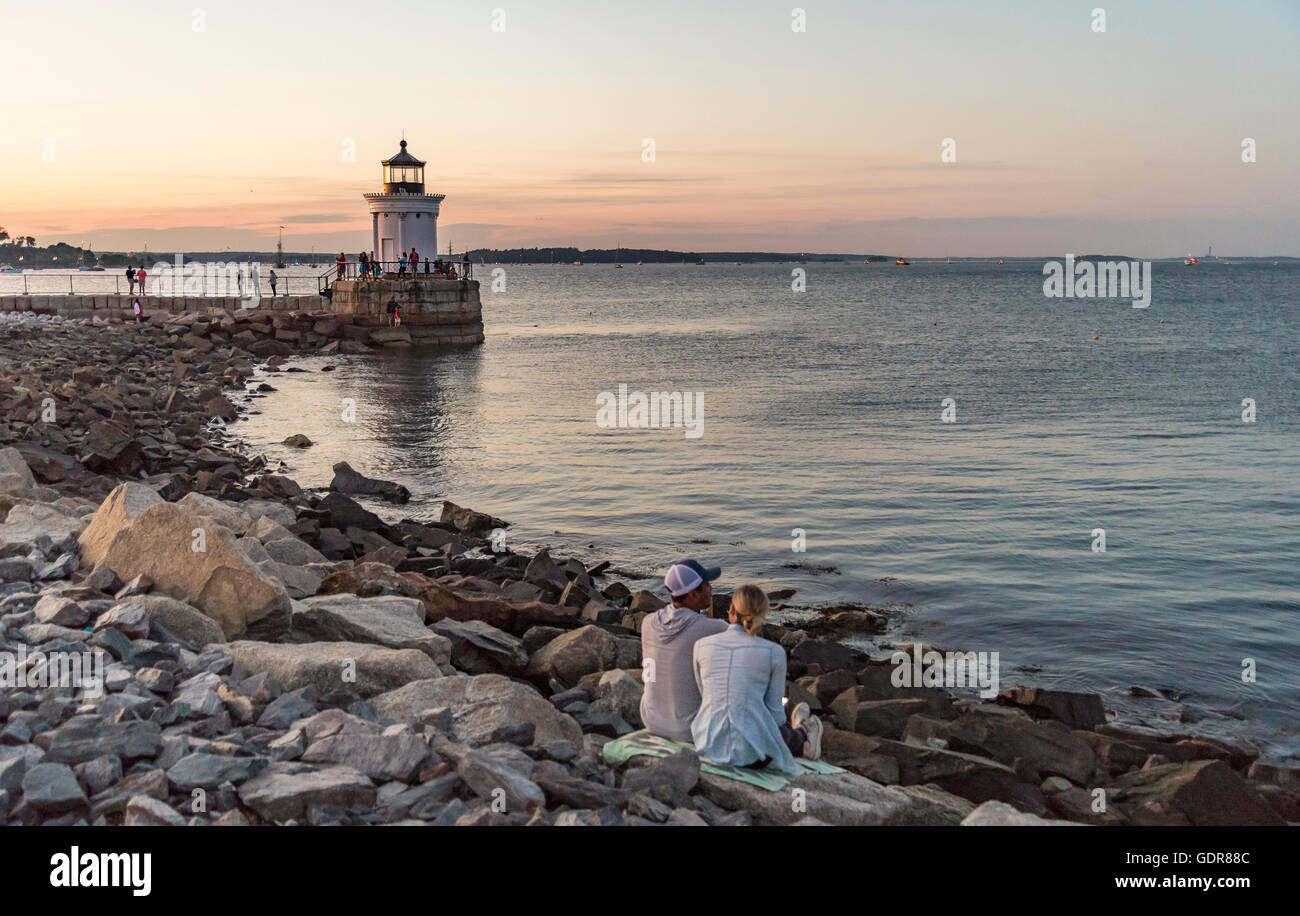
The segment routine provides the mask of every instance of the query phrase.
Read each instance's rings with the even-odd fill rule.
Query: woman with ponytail
[[[770,607],[766,595],[755,585],[743,585],[733,593],[729,614],[730,626],[724,632],[698,640],[694,647],[693,661],[696,681],[703,701],[692,723],[692,734],[699,757],[713,763],[755,767],[769,765],[784,772],[797,773],[796,756],[815,760],[821,756],[822,722],[809,714],[807,703],[799,703],[787,724],[783,701],[786,678],[786,654],[778,644],[758,636]]]

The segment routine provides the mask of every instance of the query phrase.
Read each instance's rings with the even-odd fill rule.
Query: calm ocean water
[[[479,266],[487,341],[474,351],[442,355],[413,352],[299,362],[307,368],[333,362],[335,372],[281,373],[239,431],[259,450],[284,459],[304,485],[328,483],[331,463],[344,457],[365,473],[402,481],[416,494],[405,515],[436,518],[442,496],[515,522],[508,536],[520,549],[541,546],[652,571],[685,554],[724,566],[724,587],[747,581],[799,589],[793,603],[865,602],[899,609],[899,632],[941,647],[999,652],[1003,681],[1099,691],[1131,721],[1256,741],[1276,760],[1300,757],[1300,412],[1300,263],[1155,264],[1153,304],[1141,311],[1125,300],[1044,298],[1042,262],[807,265],[807,292],[791,292],[791,265],[506,266],[506,291],[489,290],[491,265]],[[600,429],[595,422],[597,395],[624,384],[633,390],[703,392],[704,434],[691,440],[679,429]],[[1129,698],[1130,684],[1168,689],[1183,700],[1193,721],[1179,727],[1173,703]],[[277,444],[299,431],[319,443],[303,453]],[[940,422],[944,398],[956,400],[957,423]],[[1257,422],[1242,422],[1243,398],[1257,402]],[[794,528],[806,530],[807,552],[790,549]],[[1092,552],[1094,528],[1105,528],[1106,553]],[[1243,659],[1254,659],[1258,680],[1243,684]],[[356,402],[356,422],[340,418],[344,398]]]

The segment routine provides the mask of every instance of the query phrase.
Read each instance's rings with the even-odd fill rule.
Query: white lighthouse
[[[403,138],[398,155],[383,161],[383,192],[364,194],[372,217],[373,227],[372,250],[385,265],[397,261],[400,256],[414,248],[422,259],[437,257],[437,221],[440,205],[445,195],[424,193],[424,163],[407,152],[407,143]]]

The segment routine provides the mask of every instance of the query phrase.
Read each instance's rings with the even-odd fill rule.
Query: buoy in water
[[[1098,336],[1094,336],[1093,340],[1099,340],[1099,334]]]

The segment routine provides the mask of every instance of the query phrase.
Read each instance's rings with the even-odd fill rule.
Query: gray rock
[[[128,800],[125,809],[124,826],[184,826],[186,822],[183,816],[163,801],[146,795],[137,795]]]
[[[110,627],[116,629],[129,639],[148,639],[150,620],[143,601],[137,597],[118,604],[97,618],[93,628],[96,632]]]
[[[225,637],[218,623],[193,606],[165,595],[145,595],[140,598],[150,619],[160,624],[171,633],[195,646],[206,646],[210,644],[225,642]]]
[[[500,759],[481,750],[475,750],[466,755],[457,768],[457,773],[476,795],[489,801],[504,800],[507,812],[528,812],[545,806],[545,796],[540,788],[517,770]]]
[[[394,649],[353,642],[316,642],[301,644],[277,644],[247,641],[238,641],[217,647],[231,656],[239,668],[249,673],[267,672],[283,689],[292,690],[312,685],[324,696],[343,688],[350,689],[363,699],[413,682],[441,677],[441,671],[427,653],[416,649]]]
[[[190,708],[192,716],[206,717],[215,715],[225,707],[218,691],[223,682],[219,676],[209,672],[204,672],[193,677],[178,685],[172,702],[185,704]]]
[[[981,804],[969,815],[961,821],[961,826],[1079,826],[1068,821],[1048,819],[1022,812],[1003,802],[995,801],[988,801]]]
[[[238,757],[198,752],[184,756],[166,771],[168,780],[175,789],[185,792],[198,788],[213,790],[225,782],[239,783],[246,780],[266,766],[268,762],[265,758],[251,757]]]
[[[554,677],[569,686],[574,686],[586,674],[603,671],[618,667],[618,643],[613,635],[593,624],[566,633],[549,641],[532,655],[526,673],[529,678],[539,683],[548,678]]]
[[[71,767],[61,763],[39,763],[28,770],[22,778],[23,802],[42,814],[57,815],[87,806],[88,800]]]
[[[530,721],[535,727],[535,741],[540,744],[563,739],[576,744],[582,741],[581,729],[573,719],[557,710],[534,689],[500,675],[458,676],[414,682],[373,698],[374,707],[382,717],[412,723],[420,722],[425,711],[447,707],[453,711],[452,731],[457,740],[481,743],[503,728]]]
[[[316,563],[329,563],[328,558],[305,542],[291,535],[263,542],[267,554],[278,563],[294,566],[301,566]]]
[[[257,723],[261,727],[279,730],[289,728],[295,721],[314,715],[318,708],[319,692],[316,687],[310,685],[283,694],[270,702],[264,710]]]
[[[470,674],[494,673],[512,675],[520,674],[527,666],[529,658],[520,639],[485,622],[476,620],[461,621],[446,617],[430,625],[432,630],[451,641],[451,663],[460,671]]]
[[[56,593],[47,593],[38,601],[33,609],[36,620],[41,623],[75,629],[85,626],[89,619],[87,612],[79,604]]]
[[[333,804],[348,809],[359,806],[368,807],[374,803],[377,793],[376,787],[364,774],[351,767],[339,765],[319,767],[295,762],[274,762],[263,772],[239,787],[238,794],[241,802],[268,820],[281,821],[305,816],[309,805]]]
[[[109,754],[128,760],[154,757],[161,748],[161,728],[152,721],[129,720],[117,723],[97,722],[78,725],[71,721],[55,731],[46,755],[47,761],[72,764],[85,762],[105,754]]]
[[[426,628],[423,623],[424,606],[418,599],[395,596],[361,598],[347,593],[309,598],[295,605],[292,620],[293,631],[313,640],[371,643],[395,649],[419,649],[440,665],[451,661],[452,642],[447,638]]]
[[[317,740],[307,748],[301,759],[313,763],[345,763],[357,769],[376,782],[398,781],[410,783],[430,756],[429,747],[423,739],[413,734],[393,735],[379,735],[350,731]]]

